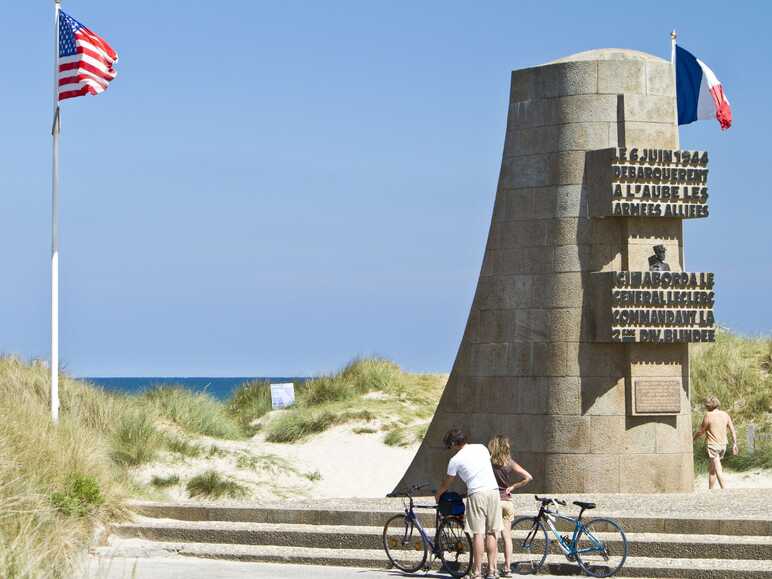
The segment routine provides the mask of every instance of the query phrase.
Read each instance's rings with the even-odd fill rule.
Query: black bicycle
[[[551,531],[559,548],[568,560],[577,563],[586,574],[595,577],[610,577],[619,571],[627,558],[628,548],[626,536],[620,525],[615,520],[604,518],[594,518],[584,523],[581,519],[585,510],[594,509],[597,505],[587,502],[573,501],[581,509],[577,518],[559,514],[557,505],[566,506],[566,502],[558,499],[535,496],[536,500],[541,502],[540,510],[535,517],[521,517],[513,521],[512,528],[513,540],[512,571],[522,575],[537,573],[546,560],[550,543],[547,528]],[[559,519],[573,526],[572,536],[560,534],[555,524]]]
[[[453,502],[437,505],[414,504],[413,496],[417,491],[430,486],[429,482],[410,486],[406,491],[387,495],[391,497],[404,497],[405,513],[395,515],[386,522],[383,532],[383,545],[389,561],[397,568],[407,573],[414,573],[421,569],[429,571],[436,557],[441,560],[443,569],[454,577],[462,577],[468,573],[472,563],[472,539],[464,530],[463,503],[460,498]],[[435,522],[435,534],[433,539],[421,524],[414,509],[436,509]],[[427,563],[428,553],[434,557]]]

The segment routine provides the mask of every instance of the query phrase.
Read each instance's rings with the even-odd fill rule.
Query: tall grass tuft
[[[289,411],[270,423],[270,428],[266,437],[266,441],[282,443],[299,441],[312,434],[320,433],[341,422],[342,415],[331,411],[317,410],[305,408],[300,408]]]
[[[246,487],[230,479],[224,477],[214,470],[209,470],[205,472],[195,476],[189,480],[186,486],[188,493],[191,498],[208,498],[215,499],[223,497],[232,498],[241,498],[246,497],[249,493]]]
[[[181,386],[156,386],[143,393],[142,400],[151,406],[158,415],[172,422],[189,433],[228,439],[235,439],[242,438],[244,434],[240,426],[226,411],[223,404],[207,394],[193,392]]]
[[[398,365],[388,360],[381,358],[357,358],[347,365],[338,373],[313,379],[306,383],[299,397],[300,403],[308,406],[319,405],[324,403],[350,400],[356,396],[372,391],[389,391],[398,388],[403,379],[403,374]]]
[[[119,417],[114,431],[111,437],[111,455],[114,461],[120,464],[128,466],[135,466],[151,462],[156,456],[162,442],[162,436],[156,428],[152,417],[140,410],[131,409]]]
[[[272,410],[270,387],[268,382],[253,380],[240,385],[233,393],[227,404],[227,413],[234,418],[246,433],[254,434],[255,430],[253,423]]]

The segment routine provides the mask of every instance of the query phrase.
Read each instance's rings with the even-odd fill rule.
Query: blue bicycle
[[[566,506],[566,502],[558,499],[535,496],[536,500],[541,502],[540,510],[535,517],[520,517],[512,523],[513,540],[512,571],[523,575],[537,573],[544,563],[548,555],[550,542],[547,527],[554,535],[557,546],[569,561],[576,562],[585,573],[593,577],[610,577],[620,570],[627,558],[628,550],[627,539],[620,525],[615,520],[604,518],[594,518],[584,523],[581,519],[585,510],[595,509],[596,504],[587,502],[573,501],[581,509],[577,518],[559,514],[557,505]],[[573,526],[572,536],[561,535],[556,526],[558,520],[569,523],[569,528]]]
[[[407,573],[414,573],[421,569],[428,571],[431,567],[433,561],[426,562],[429,553],[442,561],[444,570],[455,577],[462,577],[468,573],[472,562],[472,546],[471,537],[464,530],[464,506],[461,495],[457,495],[450,501],[441,501],[439,505],[418,505],[414,503],[413,496],[417,491],[430,486],[429,482],[410,486],[405,492],[388,494],[389,497],[405,497],[405,513],[395,515],[386,522],[383,532],[383,545],[389,561],[397,568]],[[421,524],[414,509],[436,509],[434,540]]]

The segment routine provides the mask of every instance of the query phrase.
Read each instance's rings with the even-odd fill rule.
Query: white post
[[[52,142],[52,244],[51,267],[51,358],[50,362],[51,380],[51,414],[53,422],[57,424],[59,417],[59,393],[58,389],[59,351],[59,227],[58,223],[59,187],[59,143],[60,123],[58,101],[58,71],[59,49],[59,22],[60,0],[54,0],[55,5],[54,24],[54,76]]]

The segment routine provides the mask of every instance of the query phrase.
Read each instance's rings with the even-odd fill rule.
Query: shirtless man
[[[727,428],[731,431],[733,441],[732,454],[738,455],[737,438],[736,430],[731,418],[727,412],[720,410],[720,403],[716,396],[709,396],[704,403],[706,412],[700,428],[694,435],[694,440],[704,435],[706,439],[706,450],[709,460],[709,489],[714,489],[717,480],[722,489],[726,488],[721,461],[725,454],[727,445]]]

